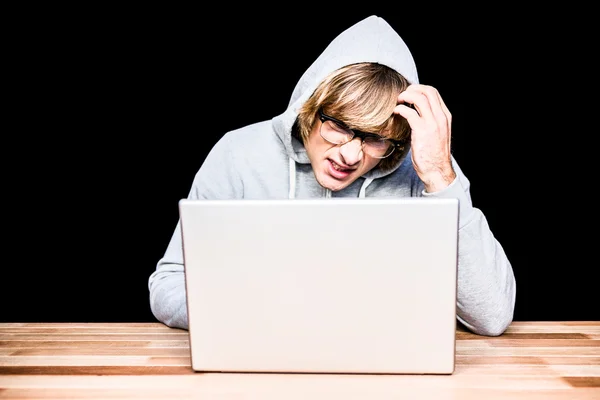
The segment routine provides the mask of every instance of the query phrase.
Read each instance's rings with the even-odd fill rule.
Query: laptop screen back
[[[389,373],[448,374],[453,372],[455,354],[458,203],[456,199],[411,198],[399,199],[330,199],[316,200],[180,200],[180,212],[184,252],[189,329],[192,365],[196,371],[351,373]]]

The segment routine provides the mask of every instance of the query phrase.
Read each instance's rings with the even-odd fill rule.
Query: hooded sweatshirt
[[[496,336],[502,334],[512,321],[515,303],[516,285],[512,268],[502,247],[495,238],[482,211],[473,206],[469,191],[470,183],[454,159],[452,161],[457,177],[446,189],[433,193],[427,193],[412,164],[409,149],[393,168],[385,170],[376,167],[342,190],[332,192],[322,187],[316,180],[306,151],[301,141],[292,136],[292,130],[299,108],[311,95],[321,80],[332,71],[348,64],[360,62],[376,62],[393,68],[414,84],[419,82],[414,60],[405,43],[386,21],[374,15],[360,21],[338,35],[308,68],[297,82],[285,111],[271,119],[252,124],[226,133],[213,147],[193,179],[188,199],[280,199],[334,197],[412,197],[427,196],[443,198],[459,198],[459,223],[457,293],[457,319],[473,332],[481,335]],[[166,251],[149,278],[150,306],[155,317],[167,326],[188,329],[181,229],[178,222]]]

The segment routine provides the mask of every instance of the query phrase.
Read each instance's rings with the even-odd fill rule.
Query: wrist
[[[441,191],[447,188],[456,178],[456,173],[452,168],[448,168],[448,169],[437,171],[428,175],[422,179],[427,193],[432,193]]]

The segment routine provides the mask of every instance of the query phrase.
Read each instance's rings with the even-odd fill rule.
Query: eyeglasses
[[[320,109],[318,113],[321,121],[320,134],[322,138],[331,143],[337,145],[343,145],[351,141],[355,138],[361,139],[363,151],[372,157],[381,159],[390,156],[397,147],[403,151],[403,143],[396,140],[385,138],[379,135],[348,128],[346,124],[339,120],[325,114]]]

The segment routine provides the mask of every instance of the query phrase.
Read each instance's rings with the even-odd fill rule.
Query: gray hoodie
[[[332,192],[320,186],[316,180],[304,146],[290,134],[299,109],[326,75],[335,69],[351,63],[370,61],[384,64],[395,69],[412,83],[418,83],[418,76],[413,58],[405,43],[386,21],[376,16],[371,16],[352,26],[335,38],[300,78],[291,96],[287,109],[273,119],[260,122],[228,132],[215,144],[194,178],[188,199],[267,199],[333,197],[412,197],[427,196],[460,199],[457,309],[457,319],[476,334],[495,336],[502,334],[512,321],[515,301],[516,287],[513,271],[503,249],[492,233],[482,211],[473,206],[469,191],[470,183],[454,159],[452,160],[457,177],[451,185],[442,191],[427,194],[412,165],[410,151],[393,169],[384,171],[377,167],[342,190]],[[181,235],[179,222],[163,257],[158,261],[156,269],[149,278],[150,303],[152,312],[158,320],[171,327],[188,328]]]

